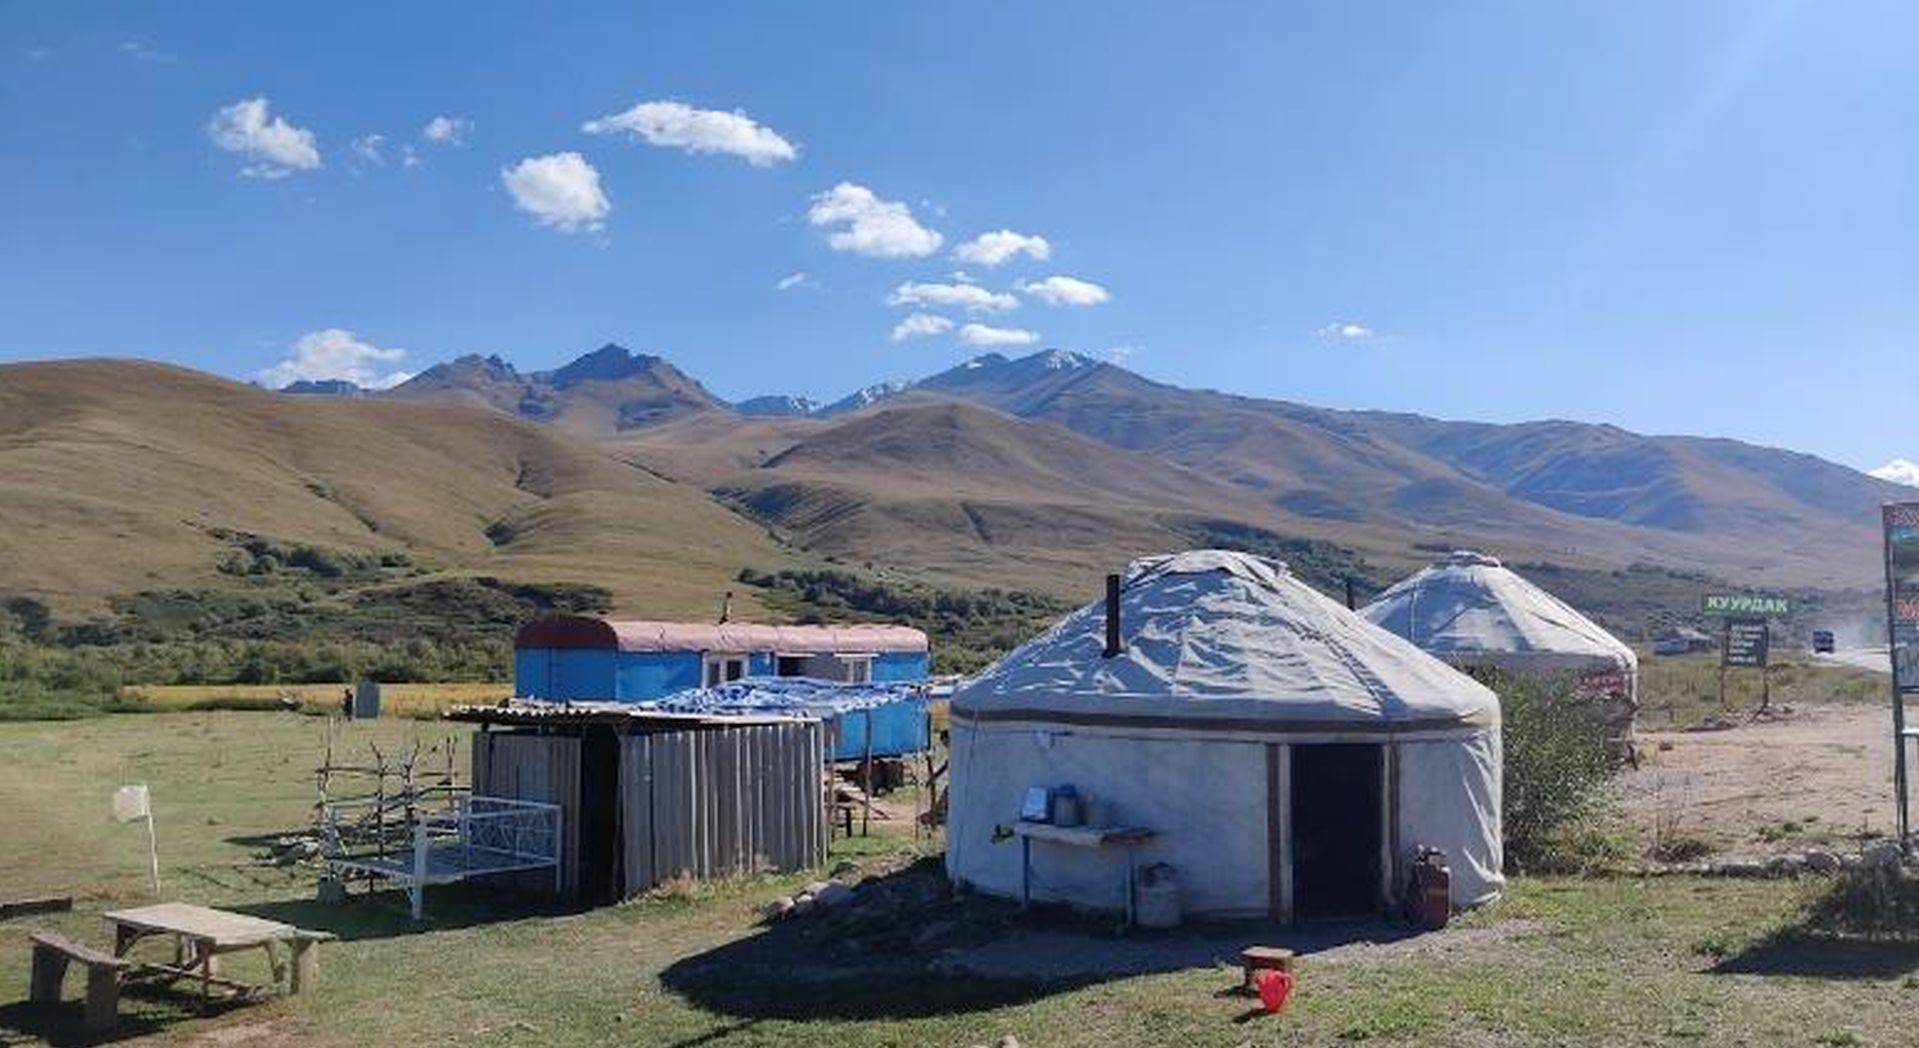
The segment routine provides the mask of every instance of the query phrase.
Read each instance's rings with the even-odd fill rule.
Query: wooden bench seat
[[[31,933],[32,953],[29,995],[31,1001],[46,1004],[60,1002],[65,974],[70,963],[78,962],[87,968],[87,985],[84,1009],[84,1028],[95,1033],[111,1030],[117,1023],[120,974],[132,966],[132,962],[50,932]]]

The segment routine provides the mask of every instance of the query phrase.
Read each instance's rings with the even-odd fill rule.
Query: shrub
[[[1501,699],[1503,727],[1503,801],[1505,856],[1509,869],[1531,872],[1563,872],[1567,864],[1591,869],[1595,851],[1603,852],[1609,808],[1606,787],[1615,767],[1608,745],[1608,732],[1592,706],[1576,697],[1571,679],[1505,675],[1490,680]]]

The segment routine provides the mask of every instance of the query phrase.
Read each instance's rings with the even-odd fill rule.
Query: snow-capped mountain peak
[[[1919,463],[1905,458],[1896,458],[1881,467],[1868,471],[1870,475],[1880,479],[1908,486],[1919,487]]]

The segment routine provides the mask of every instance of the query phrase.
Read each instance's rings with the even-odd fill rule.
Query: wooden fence
[[[824,805],[826,727],[816,720],[630,736],[621,741],[626,893],[632,895],[677,877],[703,878],[764,870],[794,870],[823,864],[827,838]]]

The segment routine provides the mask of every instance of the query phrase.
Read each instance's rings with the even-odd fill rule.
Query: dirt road
[[[1809,846],[1856,849],[1863,835],[1885,834],[1894,824],[1889,710],[1881,705],[1800,706],[1781,719],[1750,721],[1722,730],[1642,732],[1642,767],[1622,777],[1618,787],[1631,818],[1648,833],[1685,834],[1704,838],[1730,856],[1771,855]]]

